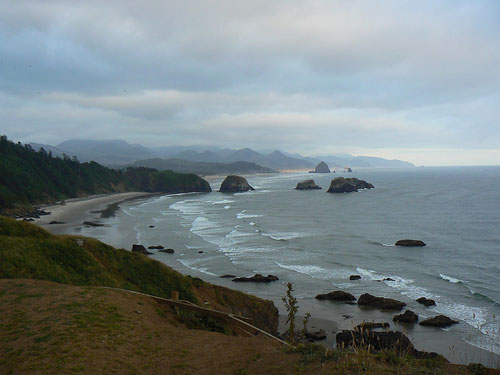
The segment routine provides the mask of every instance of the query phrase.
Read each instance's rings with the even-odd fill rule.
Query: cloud
[[[70,2],[60,0],[26,1],[0,5],[0,114],[10,123],[2,130],[12,137],[55,143],[67,137],[120,138],[152,144],[195,143],[285,148],[291,151],[322,149],[353,148],[385,149],[389,147],[500,149],[498,100],[500,95],[500,7],[496,1],[390,1],[342,0],[290,1],[260,0],[237,2],[226,0],[207,2],[197,0],[175,1],[149,0],[138,3],[130,0]]]

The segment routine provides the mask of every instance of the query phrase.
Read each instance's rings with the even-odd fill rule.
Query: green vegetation
[[[193,279],[183,275],[156,261],[148,258],[144,255],[120,249],[115,249],[96,240],[81,237],[69,236],[55,236],[32,224],[3,217],[0,218],[0,278],[24,278],[45,280],[74,285],[107,286],[127,289],[163,297],[170,298],[173,290],[177,290],[181,299],[196,302],[196,298],[193,292]],[[83,239],[83,247],[77,244],[75,239]]]
[[[296,314],[298,310],[297,299],[292,295],[293,289],[292,283],[289,282],[287,285],[286,297],[283,297],[282,300],[288,313],[286,324],[289,324],[288,335],[287,341],[293,345],[296,343],[295,332],[295,324]]]
[[[51,202],[63,199],[104,193],[134,191],[174,193],[191,192],[207,192],[211,191],[209,184],[203,179],[193,174],[183,174],[170,171],[159,172],[155,169],[145,168],[129,168],[118,170],[107,168],[95,162],[81,163],[68,157],[60,158],[54,157],[42,149],[36,153],[29,145],[16,144],[8,140],[6,136],[0,136],[0,212],[4,212],[21,207],[29,207],[33,204]]]

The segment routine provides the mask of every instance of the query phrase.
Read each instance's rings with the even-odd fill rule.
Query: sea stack
[[[223,192],[232,193],[240,192],[244,192],[252,190],[256,190],[248,184],[247,180],[243,177],[234,175],[226,176],[226,178],[221,185],[219,192]]]
[[[315,170],[310,172],[311,173],[329,173],[331,172],[328,166],[325,162],[322,161],[316,166]]]
[[[339,193],[356,192],[360,189],[370,189],[375,187],[372,184],[360,179],[355,178],[351,178],[337,177],[331,181],[331,184],[327,192],[332,193]]]
[[[311,179],[312,180],[307,180],[297,183],[296,190],[307,190],[322,189],[320,186],[316,185],[315,181]]]

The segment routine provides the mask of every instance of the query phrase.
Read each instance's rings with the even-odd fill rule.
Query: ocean
[[[116,215],[106,220],[112,226],[98,237],[105,242],[130,249],[130,241],[123,233],[123,228],[133,229],[135,243],[146,245],[161,245],[175,249],[175,255],[156,252],[153,257],[184,273],[273,300],[281,313],[285,313],[281,299],[285,294],[287,282],[292,282],[299,305],[299,315],[309,311],[313,317],[335,321],[340,328],[349,328],[363,320],[377,320],[392,321],[392,314],[361,309],[357,306],[315,300],[315,295],[335,290],[345,290],[358,297],[364,293],[393,298],[403,301],[422,319],[439,314],[447,315],[461,323],[444,330],[477,347],[500,355],[500,167],[418,167],[409,169],[392,169],[360,170],[347,174],[286,174],[245,176],[256,190],[252,192],[227,194],[217,192],[223,178],[211,180],[213,193],[158,196],[122,203]],[[346,175],[366,180],[376,188],[348,194],[326,194],[331,179]],[[221,275],[251,276],[256,273],[277,275],[280,280],[269,284],[235,283],[228,279],[220,279]],[[409,329],[416,346],[438,330],[417,325]],[[421,248],[405,248],[393,246],[398,239],[421,239],[428,245]],[[311,191],[296,191],[296,183],[312,177],[323,189]],[[426,308],[414,301],[421,296],[434,299],[438,305]],[[95,229],[83,227],[82,234],[95,237]],[[359,274],[362,280],[350,281],[349,275]],[[388,277],[395,281],[382,281]]]

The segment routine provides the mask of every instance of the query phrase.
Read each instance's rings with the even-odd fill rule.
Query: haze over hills
[[[30,145],[36,150],[42,147],[47,151],[51,151],[56,157],[66,153],[69,157],[75,156],[81,161],[95,161],[104,165],[117,167],[143,161],[143,163],[134,165],[148,165],[150,159],[177,159],[162,164],[167,165],[188,167],[192,170],[215,170],[215,166],[187,164],[179,161],[185,161],[201,163],[217,163],[226,164],[238,162],[254,163],[261,167],[277,170],[300,170],[312,169],[321,161],[326,162],[330,168],[361,167],[361,168],[382,167],[388,168],[395,167],[411,167],[415,165],[404,161],[362,156],[355,157],[349,154],[329,155],[318,157],[309,157],[298,154],[294,154],[279,150],[268,153],[263,153],[247,148],[236,150],[211,146],[179,146],[157,147],[148,148],[138,144],[130,144],[122,140],[67,140],[55,146],[44,145],[36,143]],[[235,172],[244,172],[255,167],[239,164],[244,170]]]

